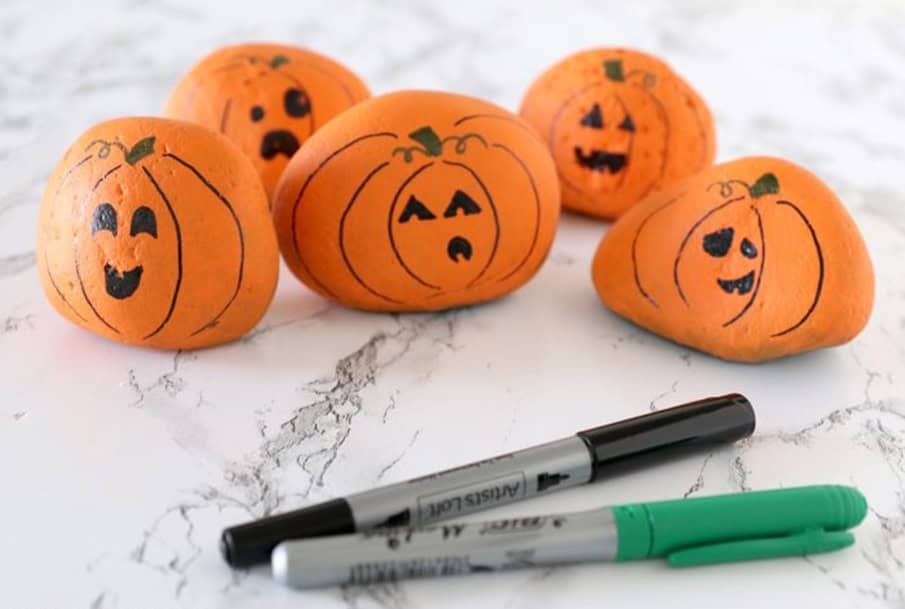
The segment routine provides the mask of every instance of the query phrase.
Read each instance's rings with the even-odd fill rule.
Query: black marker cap
[[[220,543],[221,552],[226,562],[233,567],[246,567],[261,563],[269,563],[273,548],[283,541],[300,537],[316,537],[330,535],[346,534],[355,532],[355,523],[351,509],[346,499],[336,499],[302,509],[280,514],[229,528],[223,531]]]
[[[609,475],[625,472],[675,458],[684,454],[703,450],[750,436],[755,428],[755,413],[749,401],[739,393],[700,400],[577,433],[586,444],[594,457],[593,480]]]

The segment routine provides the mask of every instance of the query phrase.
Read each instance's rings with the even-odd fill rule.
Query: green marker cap
[[[665,557],[671,566],[679,567],[812,554],[837,550],[853,544],[854,536],[846,530],[859,524],[865,517],[867,510],[866,499],[858,490],[847,486],[823,485],[647,503],[622,505],[612,508],[619,538],[617,561]]]

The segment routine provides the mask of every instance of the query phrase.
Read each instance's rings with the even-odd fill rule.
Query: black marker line
[[[306,179],[299,192],[293,205],[291,215],[291,230],[294,252],[305,273],[327,294],[335,299],[336,295],[320,281],[307,265],[301,254],[296,227],[299,208],[309,185],[317,174],[334,158],[347,149],[364,140],[375,137],[390,137],[394,139],[399,139],[396,134],[389,132],[377,132],[358,137],[347,143],[324,158]]]
[[[494,260],[498,246],[501,227],[499,220],[499,216],[492,196],[484,183],[477,174],[477,173],[465,164],[452,161],[444,160],[445,164],[462,168],[469,172],[478,183],[487,198],[494,216],[495,226],[495,233],[493,246],[487,262],[480,272],[467,286],[472,287],[485,273]]]
[[[88,320],[71,304],[62,292],[55,280],[49,266],[46,251],[45,252],[44,260],[45,266],[45,271],[53,287],[59,296],[63,301],[73,312],[73,313],[83,321],[87,323]]]
[[[678,268],[681,256],[690,238],[696,229],[713,214],[731,204],[735,203],[744,199],[744,195],[729,200],[710,210],[706,213],[698,220],[692,226],[686,234],[682,241],[674,261],[673,275],[674,283],[683,302],[687,305],[688,303],[680,284],[678,276]]]
[[[395,304],[402,304],[401,301],[396,300],[382,294],[367,284],[354,269],[344,247],[344,237],[345,223],[352,206],[356,203],[357,199],[361,192],[375,175],[387,167],[389,162],[385,161],[372,170],[358,186],[352,196],[341,217],[339,232],[339,244],[341,253],[344,261],[348,269],[355,279],[367,290],[374,295]]]
[[[723,327],[727,327],[733,324],[745,314],[753,304],[758,294],[762,279],[766,255],[766,244],[761,215],[759,211],[755,206],[750,207],[757,217],[758,227],[762,245],[760,254],[761,258],[760,263],[760,267],[757,274],[757,278],[753,292],[747,303],[737,315],[728,321],[723,323]]]
[[[192,172],[201,183],[222,202],[230,214],[236,226],[239,239],[240,251],[239,270],[235,289],[223,309],[205,324],[189,335],[194,336],[206,329],[214,327],[218,321],[235,301],[241,288],[244,276],[245,252],[244,232],[234,208],[230,201],[192,165],[173,153],[164,153],[164,157],[171,158]],[[180,269],[181,267],[181,255],[180,257]]]
[[[648,300],[655,308],[659,308],[658,304],[646,290],[641,283],[637,260],[637,243],[644,228],[649,220],[655,215],[667,207],[673,204],[685,196],[684,192],[659,207],[642,220],[632,240],[631,255],[634,281],[637,288],[644,298]]]
[[[168,209],[174,224],[177,243],[177,279],[169,309],[165,317],[158,327],[149,334],[143,337],[143,340],[147,340],[160,332],[170,319],[175,308],[181,285],[183,268],[182,265],[182,244],[181,231],[179,223],[173,208],[168,198],[151,173],[146,167],[142,167],[143,171],[163,200]]]
[[[825,271],[823,253],[815,230],[806,216],[798,206],[788,201],[782,200],[776,202],[777,205],[783,205],[791,207],[800,217],[807,227],[811,234],[818,255],[819,269],[818,283],[814,299],[804,316],[795,324],[780,332],[771,335],[771,337],[777,337],[788,333],[798,328],[811,316],[817,305],[822,292]]]
[[[502,149],[510,155],[523,169],[529,181],[534,197],[536,217],[535,227],[530,247],[522,260],[507,274],[498,280],[500,282],[507,280],[524,266],[534,251],[538,242],[541,219],[541,209],[539,195],[533,175],[524,161],[509,148],[502,144],[494,143],[493,147]]]
[[[388,214],[387,229],[388,235],[392,250],[398,261],[406,272],[419,283],[429,288],[436,290],[441,290],[441,287],[430,283],[424,280],[409,268],[398,250],[394,236],[392,227],[395,216],[395,212],[401,194],[411,181],[434,164],[434,162],[430,162],[421,166],[404,181],[398,189],[395,195]]]

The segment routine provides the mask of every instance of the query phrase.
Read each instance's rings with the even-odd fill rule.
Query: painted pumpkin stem
[[[99,139],[93,141],[84,149],[87,151],[96,145],[101,146],[97,154],[98,158],[104,159],[108,157],[112,148],[116,147],[122,152],[125,161],[130,165],[134,165],[146,156],[153,154],[154,150],[154,144],[157,139],[153,136],[149,136],[138,141],[131,149],[127,149],[122,143],[115,141],[111,141]]]
[[[756,198],[768,194],[777,194],[779,191],[779,185],[778,180],[773,173],[767,173],[763,175],[748,189],[751,197]]]
[[[289,58],[281,54],[277,54],[273,58],[269,63],[271,68],[275,69],[284,64],[289,63]]]
[[[436,157],[441,155],[445,144],[451,141],[456,143],[454,149],[457,154],[463,154],[466,150],[468,139],[477,139],[487,148],[487,142],[482,136],[476,133],[468,133],[461,136],[451,136],[441,139],[430,126],[424,126],[410,133],[409,137],[421,146],[399,147],[393,149],[392,156],[401,153],[405,162],[412,162],[414,152],[418,152],[428,157]]]
[[[604,62],[604,70],[606,77],[610,80],[618,82],[623,82],[625,78],[622,61],[620,58],[615,60],[609,60]]]

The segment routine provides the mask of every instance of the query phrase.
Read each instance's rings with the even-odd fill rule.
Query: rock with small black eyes
[[[78,326],[122,343],[165,349],[188,349],[208,346],[236,339],[255,325],[267,309],[276,287],[279,257],[266,195],[250,161],[226,137],[194,124],[162,118],[130,117],[101,123],[90,128],[75,141],[58,164],[48,182],[40,209],[36,249],[37,265],[48,300],[60,314]]]
[[[266,44],[244,44],[221,48],[202,59],[176,85],[166,105],[165,114],[170,117],[188,120],[219,131],[231,138],[250,158],[260,173],[267,193],[271,196],[280,175],[291,157],[311,134],[336,115],[371,95],[359,77],[334,60],[309,50],[284,45]]]
[[[537,272],[551,246],[559,213],[559,191],[554,164],[541,138],[520,118],[490,103],[463,96],[429,91],[401,91],[366,101],[347,111],[313,135],[288,164],[274,198],[274,219],[284,259],[298,278],[315,291],[342,304],[363,309],[389,311],[437,310],[494,299],[519,287]]]
[[[874,275],[868,252],[856,225],[834,193],[812,173],[785,160],[765,157],[750,157],[719,165],[689,177],[641,201],[616,222],[603,239],[593,262],[593,280],[604,303],[617,313],[658,334],[725,359],[756,362],[847,342],[859,333],[869,318],[874,298]]]

